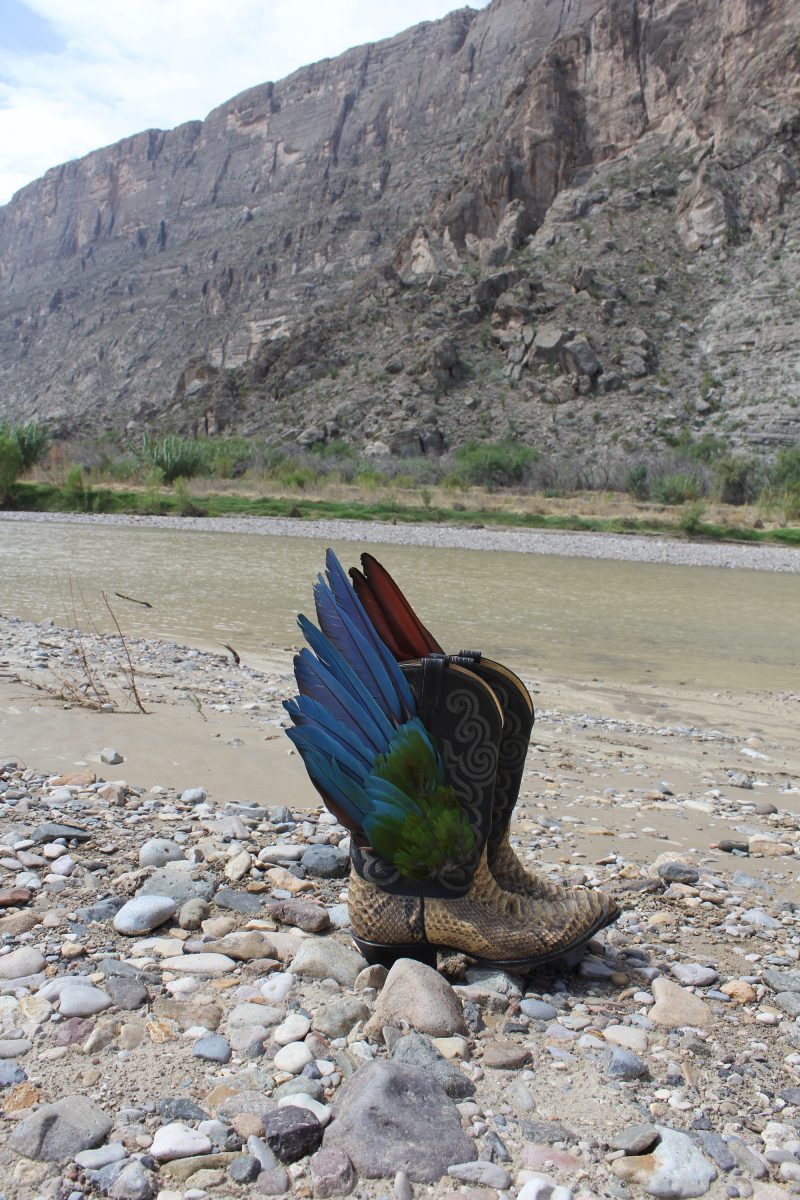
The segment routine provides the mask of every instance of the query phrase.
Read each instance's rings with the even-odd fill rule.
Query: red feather
[[[408,658],[420,658],[435,653],[443,653],[442,648],[423,624],[390,574],[372,555],[364,553],[361,558],[364,573],[371,592],[394,634],[395,641],[406,651]]]
[[[414,652],[406,647],[399,644],[393,631],[389,625],[377,599],[373,593],[365,576],[356,568],[351,568],[349,573],[352,580],[354,589],[376,632],[393,656],[400,662],[415,658]]]

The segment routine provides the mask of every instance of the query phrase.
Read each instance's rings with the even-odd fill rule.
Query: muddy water
[[[704,688],[796,690],[800,671],[798,624],[800,582],[794,575],[461,550],[367,545],[396,574],[425,621],[447,648],[480,648],[533,676],[537,671],[585,681],[680,684]],[[207,647],[227,641],[255,665],[297,643],[296,612],[311,612],[310,585],[323,560],[323,542],[230,533],[24,523],[0,524],[0,612],[32,619],[113,629],[100,592],[108,592],[125,633]],[[354,545],[334,545],[346,565],[356,560]],[[114,596],[116,592],[150,602],[151,609]]]

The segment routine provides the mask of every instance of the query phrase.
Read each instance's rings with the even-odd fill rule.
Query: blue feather
[[[387,740],[384,732],[367,710],[357,708],[350,693],[338,687],[337,679],[307,650],[303,649],[295,656],[294,663],[296,680],[301,694],[317,701],[329,710],[333,716],[362,737],[366,745],[372,749],[373,755],[382,753]]]
[[[369,769],[374,761],[374,756],[366,745],[362,736],[355,733],[341,722],[337,720],[320,704],[306,696],[301,696],[294,700],[285,701],[283,706],[296,726],[314,724],[328,731],[348,748],[350,752],[361,760],[365,769]]]
[[[432,877],[445,863],[460,860],[473,842],[467,817],[461,812],[453,789],[447,783],[440,753],[417,715],[413,697],[399,668],[378,639],[338,561],[328,552],[328,585],[320,576],[314,594],[322,631],[301,615],[297,620],[311,648],[301,650],[293,660],[300,696],[284,704],[293,726],[287,732],[328,807],[356,837],[368,838],[371,845],[411,880]]]
[[[311,724],[307,724],[287,730],[287,735],[300,752],[304,754],[310,750],[324,754],[333,759],[356,780],[361,782],[370,768],[351,755],[343,744],[321,727]]]
[[[352,699],[371,715],[373,722],[381,728],[386,738],[390,738],[395,724],[380,705],[376,706],[368,689],[356,673],[355,666],[348,663],[326,636],[303,615],[299,614],[298,624],[319,660],[335,679],[340,689],[349,692]]]
[[[377,703],[395,724],[401,724],[409,715],[406,706],[401,702],[392,678],[372,646],[354,625],[345,611],[339,608],[331,591],[320,577],[314,588],[314,594],[319,625],[326,636],[353,667]]]
[[[352,585],[348,576],[332,550],[326,551],[326,572],[330,588],[341,611],[346,614],[352,624],[372,647],[382,662],[391,680],[400,701],[408,716],[412,716],[416,711],[416,705],[410,688],[395,659],[377,633]]]

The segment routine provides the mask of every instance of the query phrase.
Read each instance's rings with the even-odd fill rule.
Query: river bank
[[[604,559],[620,561],[791,572],[800,572],[800,550],[765,545],[688,541],[651,536],[492,528],[468,528],[435,524],[385,524],[377,521],[296,519],[275,517],[184,517],[148,515],[12,512],[0,512],[0,521],[49,524],[98,525],[140,528],[193,530],[209,532],[227,531],[235,533],[405,546],[438,547]]]
[[[720,688],[528,676],[538,714],[512,834],[520,856],[562,881],[609,889],[624,907],[619,923],[596,940],[576,972],[550,966],[526,978],[474,969],[453,955],[439,962],[446,987],[401,967],[400,988],[360,960],[348,936],[346,833],[324,813],[283,733],[281,701],[294,691],[288,648],[237,666],[231,656],[160,639],[89,632],[0,617],[0,1101],[6,1144],[0,1151],[0,1191],[12,1200],[110,1195],[116,1200],[235,1200],[254,1195],[334,1196],[546,1200],[557,1183],[561,1200],[708,1195],[713,1200],[777,1200],[800,1183],[800,880],[800,696],[777,688]],[[139,925],[118,913],[133,898]],[[413,1084],[415,1103],[397,1100]]]

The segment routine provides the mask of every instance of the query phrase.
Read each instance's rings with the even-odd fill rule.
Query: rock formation
[[[532,444],[573,446],[576,453],[708,433],[764,451],[797,440],[800,396],[800,204],[797,193],[800,123],[800,17],[794,0],[496,0],[481,12],[465,9],[243,93],[200,120],[167,132],[150,130],[51,170],[0,210],[0,418],[45,420],[63,433],[159,427],[199,433],[244,432],[307,445],[333,438],[405,454],[434,452],[472,436],[518,436]]]

